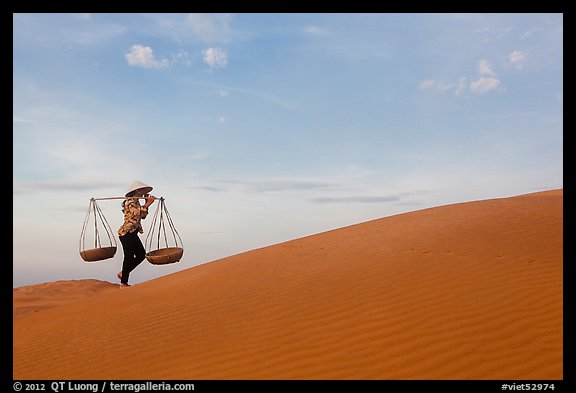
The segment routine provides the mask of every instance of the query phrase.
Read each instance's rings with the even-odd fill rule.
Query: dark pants
[[[125,234],[124,236],[118,236],[123,246],[124,257],[122,269],[122,277],[121,282],[127,285],[130,273],[145,259],[145,249],[138,235],[138,231],[133,231],[135,232]]]

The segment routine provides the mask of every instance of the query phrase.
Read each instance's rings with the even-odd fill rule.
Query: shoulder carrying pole
[[[91,200],[105,200],[124,199],[145,199],[148,197],[143,197],[113,197],[95,198],[91,198]],[[164,200],[164,198],[162,197],[158,197],[155,199]]]

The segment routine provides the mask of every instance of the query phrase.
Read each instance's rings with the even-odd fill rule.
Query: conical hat
[[[144,193],[149,193],[154,188],[141,182],[136,180],[132,183],[127,192],[124,196],[128,196],[134,191],[142,189],[143,192],[144,190]]]

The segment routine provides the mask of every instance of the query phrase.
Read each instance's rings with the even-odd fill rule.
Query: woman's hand
[[[145,195],[146,199],[146,201],[145,206],[148,207],[153,204],[156,199],[156,197],[154,196]]]

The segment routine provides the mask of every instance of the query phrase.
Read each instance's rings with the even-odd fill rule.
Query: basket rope
[[[154,214],[152,222],[145,241],[145,248],[147,253],[162,248],[162,243],[166,248],[173,247],[177,247],[182,248],[182,240],[174,225],[165,203],[164,199],[162,196]],[[169,237],[167,234],[167,229],[171,232],[170,241],[173,239],[174,243],[173,245],[169,245]],[[152,247],[156,245],[156,249]],[[166,222],[168,223],[168,229],[167,227]]]
[[[94,248],[102,248],[102,243],[100,237],[100,231],[99,227],[102,227],[108,238],[109,245],[116,247],[117,245],[115,238],[112,234],[112,230],[103,213],[94,198],[91,198],[82,229],[80,238],[79,251],[81,252],[85,250],[85,242],[86,234],[89,222],[92,215],[94,218]]]

